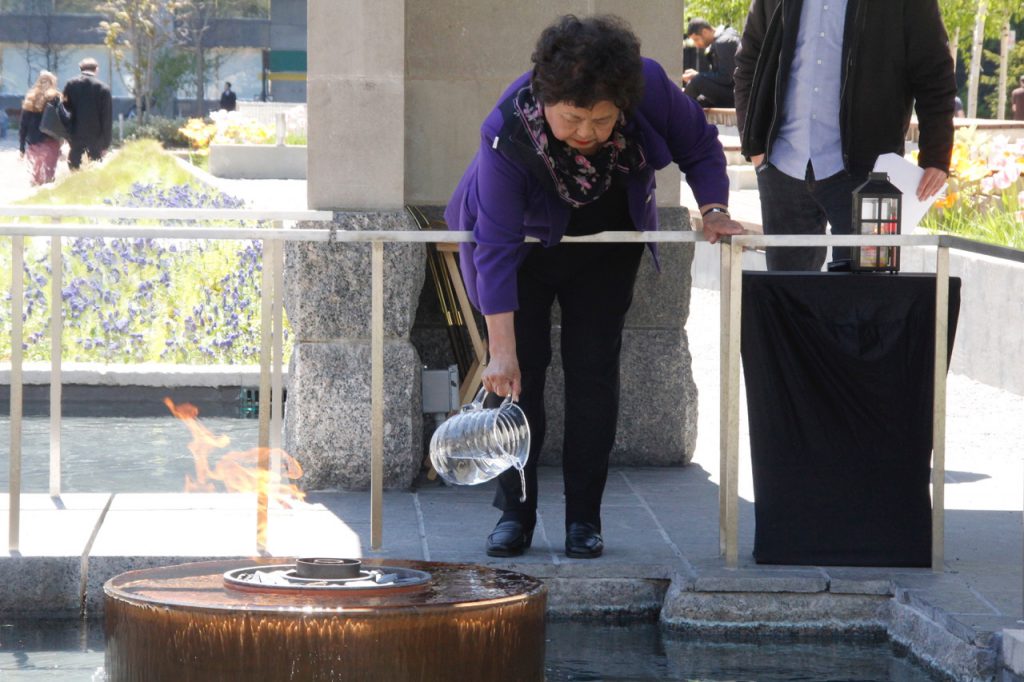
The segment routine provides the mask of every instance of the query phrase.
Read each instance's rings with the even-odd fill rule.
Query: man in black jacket
[[[219,109],[227,111],[235,111],[237,104],[237,97],[235,92],[231,90],[232,86],[231,82],[226,82],[224,91],[221,93],[219,101]]]
[[[709,22],[701,18],[695,18],[688,21],[687,36],[698,50],[705,51],[711,68],[703,73],[689,68],[681,75],[685,93],[700,103],[704,108],[713,107],[723,107],[730,108],[734,106],[733,83],[733,73],[735,69],[735,58],[740,42],[740,36],[733,28],[726,26],[716,31]]]
[[[756,166],[761,199],[763,226],[766,234],[824,234],[826,220],[836,235],[851,233],[851,192],[866,179],[880,153],[902,153],[912,110],[916,109],[920,134],[918,165],[925,170],[915,194],[923,200],[938,192],[946,180],[953,142],[954,72],[947,37],[936,0],[753,0],[736,59],[736,107],[743,154]],[[819,270],[825,259],[825,247],[768,249],[768,269],[789,270]],[[849,257],[848,248],[835,248],[833,256],[840,268]]]
[[[71,169],[75,170],[80,167],[83,153],[87,153],[91,160],[99,160],[110,145],[112,136],[112,99],[110,87],[97,78],[98,64],[94,58],[85,58],[79,63],[80,75],[68,81],[63,90],[65,103],[69,117],[70,149],[68,162]]]

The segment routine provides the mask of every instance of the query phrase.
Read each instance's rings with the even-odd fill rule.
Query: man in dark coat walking
[[[94,58],[85,58],[79,63],[80,75],[68,81],[63,90],[66,108],[69,116],[70,148],[68,161],[70,169],[75,170],[80,167],[83,154],[87,153],[91,160],[99,160],[111,143],[112,131],[112,98],[109,86],[97,78],[98,64]]]

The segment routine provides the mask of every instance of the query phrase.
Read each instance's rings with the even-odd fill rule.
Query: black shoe
[[[568,557],[588,559],[600,557],[603,551],[603,541],[597,525],[585,522],[574,522],[569,524],[565,544],[565,552]]]
[[[521,555],[532,543],[533,528],[527,529],[522,522],[515,520],[500,520],[487,539],[487,547],[486,552],[488,556],[497,557],[512,557]]]

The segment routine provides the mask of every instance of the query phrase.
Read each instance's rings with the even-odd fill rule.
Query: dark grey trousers
[[[864,177],[855,177],[844,171],[823,180],[815,180],[809,164],[806,178],[802,180],[788,176],[766,161],[757,170],[763,229],[766,235],[804,234],[809,235],[824,235],[827,222],[831,227],[832,234],[851,234],[852,191],[865,181]],[[827,247],[769,247],[766,252],[768,270],[811,271],[821,270],[826,258]],[[836,247],[833,251],[833,260],[850,259],[849,247]]]

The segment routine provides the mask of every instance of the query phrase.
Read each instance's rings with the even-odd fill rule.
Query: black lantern
[[[867,181],[855,189],[852,194],[852,219],[853,233],[863,235],[885,235],[901,233],[901,214],[902,192],[890,183],[886,173],[871,172]],[[878,271],[899,272],[899,246],[866,246],[852,247],[852,271]]]

